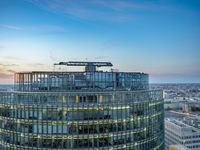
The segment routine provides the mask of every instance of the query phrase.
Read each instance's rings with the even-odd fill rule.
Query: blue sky
[[[77,60],[90,61],[110,61],[114,64],[114,68],[118,68],[121,71],[135,71],[146,72],[150,74],[150,82],[200,82],[200,1],[196,0],[168,0],[164,1],[122,0],[35,0],[0,0],[0,83],[12,83],[12,76],[14,72],[19,71],[42,70],[53,70],[53,63],[61,61]]]

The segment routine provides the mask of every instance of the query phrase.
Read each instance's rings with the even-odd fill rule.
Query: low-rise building
[[[200,129],[198,129],[192,126],[186,124],[181,121],[179,121],[175,119],[166,119],[165,122],[165,139],[166,149],[170,148],[169,145],[182,145],[188,148],[188,149],[199,150],[200,148]]]

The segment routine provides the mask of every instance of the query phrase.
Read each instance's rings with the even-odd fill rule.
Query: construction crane
[[[75,66],[85,66],[85,71],[89,72],[94,71],[96,71],[96,67],[111,67],[113,66],[111,62],[96,62],[80,61],[69,61],[67,62],[61,62],[53,64],[55,65],[60,65]]]

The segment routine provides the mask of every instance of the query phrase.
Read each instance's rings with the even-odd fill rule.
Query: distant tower
[[[72,61],[68,62],[61,62],[54,65],[80,66],[84,66],[86,71],[80,72],[50,72],[44,71],[15,73],[15,92],[0,92],[0,149],[3,150],[29,149],[34,150],[86,150],[90,149],[99,150],[117,149],[124,150],[164,150],[164,113],[162,91],[149,90],[148,74],[135,72],[103,71],[97,71],[95,67],[110,67],[113,65],[109,62],[89,62]]]

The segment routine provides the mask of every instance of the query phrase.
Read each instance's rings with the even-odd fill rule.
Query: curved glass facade
[[[94,72],[35,72],[19,73],[15,74],[15,90],[18,91],[60,91],[75,91],[79,90],[86,91],[90,90],[100,91],[105,90],[103,91],[116,90],[141,90],[148,89],[148,75],[143,73],[136,73],[114,72],[109,72],[98,71]]]
[[[125,73],[103,72],[84,72],[80,73],[58,72],[34,72],[30,73],[20,73],[15,75],[15,92],[0,92],[0,149],[4,150],[27,149],[41,150],[50,149],[100,149],[104,150],[108,149],[139,150],[148,150],[153,149],[164,150],[164,115],[162,91],[152,91],[148,90],[148,75],[141,73]]]

